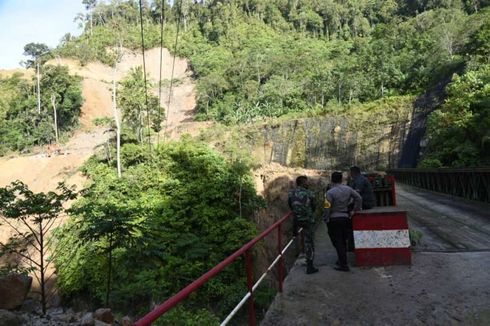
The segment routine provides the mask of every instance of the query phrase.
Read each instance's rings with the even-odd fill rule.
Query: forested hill
[[[230,125],[260,121],[265,117],[294,116],[321,114],[386,97],[423,94],[442,80],[452,80],[447,89],[447,101],[428,118],[429,151],[423,163],[428,166],[473,166],[490,164],[490,121],[488,87],[490,76],[490,0],[239,0],[205,1],[181,0],[169,1],[143,1],[142,16],[145,48],[160,47],[160,23],[163,15],[163,45],[178,55],[188,58],[197,83],[197,119],[216,121]],[[83,0],[87,10],[74,18],[85,30],[79,38],[66,34],[52,54],[79,59],[82,64],[97,60],[114,65],[117,51],[112,50],[120,46],[136,50],[141,49],[139,0],[115,0],[109,1]]]
[[[162,12],[161,0],[144,3],[145,46],[149,48],[160,45],[160,16],[164,15],[164,46],[189,59],[198,84],[198,118],[215,120],[230,124],[254,121],[264,117],[276,117],[295,112],[322,112],[328,107],[365,102],[388,96],[423,93],[427,88],[456,71],[466,71],[450,87],[448,103],[429,120],[429,137],[434,147],[427,161],[429,165],[489,165],[489,157],[484,154],[489,148],[489,113],[481,108],[488,106],[488,89],[484,86],[489,79],[490,17],[487,0],[422,0],[412,1],[390,0],[357,1],[325,0],[283,0],[177,1],[171,7],[166,1]],[[76,39],[66,34],[57,50],[60,55],[76,57],[83,62],[98,60],[108,63],[115,62],[109,49],[119,44],[132,49],[141,48],[138,1],[113,1],[109,4],[93,0],[85,1],[87,12],[76,17],[85,27],[84,34]],[[180,35],[175,43],[177,28]]]
[[[374,144],[383,139],[383,153],[389,154],[405,133],[398,120],[408,123],[416,97],[430,104],[432,95],[445,97],[427,112],[427,152],[420,166],[490,166],[490,0],[151,0],[81,0],[87,8],[75,18],[84,29],[80,36],[65,35],[56,49],[49,49],[46,45],[30,43],[23,48],[30,59],[25,63],[37,73],[0,78],[0,155],[55,141],[57,128],[63,138],[78,127],[83,98],[81,77],[73,76],[67,66],[49,65],[49,58],[77,58],[83,66],[96,60],[115,67],[92,84],[115,92],[114,121],[97,121],[115,132],[96,155],[92,156],[81,169],[90,182],[67,212],[62,203],[75,197],[72,191],[60,185],[61,195],[33,193],[20,181],[0,189],[0,214],[37,227],[13,236],[0,255],[16,253],[24,259],[28,245],[39,251],[39,260],[27,260],[36,267],[24,270],[18,265],[14,271],[36,271],[41,290],[51,278],[42,269],[54,265],[57,290],[67,304],[112,307],[119,313],[142,316],[217,264],[255,236],[261,227],[277,218],[274,205],[285,206],[281,199],[290,184],[290,173],[269,174],[276,166],[256,174],[265,197],[258,196],[250,170],[257,165],[250,155],[257,154],[246,146],[266,120],[277,131],[287,119],[279,136],[293,146],[283,146],[284,162],[290,155],[295,166],[307,166],[307,133],[300,129],[287,138],[288,130],[296,130],[297,118],[312,117],[305,125],[317,138],[333,136],[321,143],[336,150],[316,153],[320,168],[327,166],[343,169],[354,160],[336,161],[335,153],[361,151],[364,157],[381,155]],[[209,139],[204,131],[198,140],[187,136],[176,142],[158,138],[165,122],[160,105],[165,102],[155,95],[157,80],[146,79],[141,67],[130,69],[121,58],[126,49],[142,51],[141,25],[146,49],[163,47],[188,60],[197,93],[196,119],[213,121]],[[245,270],[239,262],[227,268],[159,321],[160,325],[216,325],[229,313],[247,290]],[[258,311],[264,311],[274,294],[264,286],[254,296]],[[365,133],[342,144],[343,134],[351,120]],[[41,242],[58,216],[70,215],[62,227],[53,229],[49,240]],[[269,138],[263,137],[260,150],[272,160]],[[220,153],[203,142],[216,143],[216,139],[229,145]],[[272,210],[263,212],[268,200]],[[41,291],[44,311],[46,293]],[[11,270],[0,265],[0,273]]]

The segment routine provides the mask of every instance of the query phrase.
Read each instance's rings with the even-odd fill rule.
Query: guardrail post
[[[282,239],[281,224],[279,224],[277,230],[278,230],[277,239],[277,247],[278,255],[280,255],[280,258],[278,264],[278,292],[282,293],[283,291],[283,286],[284,266],[284,258],[282,255]]]
[[[254,284],[253,275],[253,260],[252,256],[251,249],[250,249],[245,252],[245,259],[247,279],[247,286],[248,290],[250,293],[250,297],[248,301],[248,322],[249,326],[256,326],[256,318],[254,305],[253,288],[253,282]]]

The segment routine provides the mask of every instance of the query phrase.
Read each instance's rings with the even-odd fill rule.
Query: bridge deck
[[[457,201],[450,197],[412,188],[401,186],[398,190],[399,207],[408,210],[410,226],[423,232],[423,237],[414,254],[412,266],[394,266],[374,268],[353,268],[350,273],[336,272],[333,268],[336,256],[328,238],[325,225],[321,224],[316,233],[316,262],[321,272],[305,276],[301,258],[296,262],[286,279],[284,293],[277,296],[262,323],[263,326],[282,325],[288,326],[307,325],[490,325],[490,206]],[[353,266],[354,258],[352,254],[349,258]]]

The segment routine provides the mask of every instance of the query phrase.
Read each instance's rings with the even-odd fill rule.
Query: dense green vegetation
[[[429,84],[432,75],[448,65],[460,61],[464,45],[485,19],[487,14],[469,15],[476,7],[465,6],[459,1],[432,1],[416,6],[407,6],[404,1],[329,1],[212,1],[202,5],[183,0],[182,7],[181,31],[177,52],[189,58],[199,82],[199,109],[206,118],[239,122],[263,115],[277,116],[292,110],[301,111],[316,105],[324,105],[331,99],[339,101],[367,100],[394,93],[424,90]],[[84,61],[82,48],[87,47],[93,58],[105,61],[111,55],[107,48],[120,44],[135,49],[140,48],[137,1],[123,1],[112,5],[100,4],[92,8],[87,17],[98,17],[91,28],[79,38],[67,38],[58,50],[64,55],[76,54]],[[158,45],[159,0],[154,4],[145,6],[145,44],[149,47]],[[180,2],[166,10],[165,45],[172,49]]]
[[[56,263],[59,290],[67,300],[83,297],[95,305],[108,305],[119,311],[139,315],[180,290],[255,235],[256,231],[249,217],[264,204],[256,194],[249,172],[251,167],[242,156],[257,140],[248,141],[255,129],[241,125],[269,118],[283,119],[322,114],[350,118],[352,128],[359,128],[366,137],[378,134],[378,126],[396,123],[398,117],[407,117],[415,98],[448,79],[444,103],[429,116],[426,137],[429,141],[421,166],[490,166],[490,8],[487,0],[220,0],[207,1],[175,0],[171,6],[165,0],[163,44],[175,54],[188,58],[197,84],[197,119],[217,121],[235,129],[225,137],[219,127],[202,134],[203,139],[220,139],[216,147],[231,155],[226,158],[202,144],[188,139],[163,144],[153,148],[142,144],[146,135],[160,131],[163,115],[156,96],[147,93],[142,68],[136,68],[118,84],[118,105],[122,113],[122,178],[117,175],[114,149],[108,148],[104,158],[100,153],[88,161],[82,170],[91,182],[70,211],[70,219],[49,241],[52,246],[70,249],[45,258]],[[20,75],[0,79],[0,155],[10,150],[22,151],[32,146],[50,143],[55,139],[52,98],[57,108],[58,128],[64,134],[77,126],[82,100],[79,77],[69,75],[67,67],[45,65],[49,53],[78,58],[83,65],[95,60],[115,65],[120,47],[135,49],[141,48],[139,0],[114,0],[109,3],[92,0],[82,0],[88,10],[76,18],[85,30],[80,37],[65,35],[58,47],[52,51],[42,44],[30,43],[25,46],[26,68],[40,68],[41,108],[38,112],[36,77],[29,81]],[[243,265],[239,262],[228,268],[160,322],[167,325],[215,325],[246,291]],[[76,195],[62,187],[63,194],[33,194],[20,183],[1,190],[3,217],[24,219],[19,210],[4,210],[23,197],[45,198],[29,216],[42,216],[34,222],[42,225],[62,213],[62,202]],[[146,48],[160,46],[161,1],[144,1],[143,20]],[[296,149],[293,153],[292,163],[302,167],[305,161],[304,152]],[[12,254],[23,244],[14,241],[0,252]],[[373,143],[358,143],[363,155],[370,152]],[[301,135],[292,141],[301,149],[305,142]],[[37,237],[29,235],[25,240],[33,242]]]
[[[118,92],[118,105],[122,110],[122,119],[125,124],[130,127],[132,131],[140,142],[142,142],[145,128],[146,126],[146,133],[153,131],[160,131],[164,114],[164,110],[158,105],[158,97],[150,93],[148,95],[146,92],[144,76],[141,66],[131,70],[127,77],[121,82]]]
[[[249,172],[249,167],[242,162],[225,160],[221,155],[202,144],[186,140],[176,143],[168,143],[149,153],[146,146],[127,143],[122,147],[123,177],[118,179],[113,161],[93,158],[85,165],[84,172],[94,182],[84,192],[84,197],[72,207],[73,218],[56,234],[63,247],[74,249],[60,253],[56,263],[58,267],[58,285],[66,297],[86,296],[93,303],[104,302],[108,293],[109,304],[125,312],[147,312],[152,302],[159,302],[175,293],[237,249],[255,234],[255,227],[246,218],[262,205],[262,201],[256,194]],[[235,263],[210,282],[194,296],[179,310],[182,315],[188,314],[187,309],[202,307],[210,308],[210,312],[190,314],[188,319],[171,314],[168,325],[191,325],[187,321],[203,318],[214,320],[239,301],[239,296],[245,292],[244,268],[242,263]]]
[[[490,64],[485,64],[467,71],[463,76],[457,77],[448,89],[449,96],[442,108],[437,110],[430,116],[429,125],[429,149],[427,157],[422,163],[432,162],[432,167],[447,166],[463,167],[472,166],[490,166]]]
[[[0,78],[0,156],[9,150],[16,150],[21,151],[35,145],[49,144],[55,140],[53,109],[51,97],[54,96],[57,112],[58,130],[62,133],[72,130],[77,125],[83,99],[81,93],[80,78],[69,74],[67,67],[46,65],[43,66],[40,81],[41,91],[41,112],[38,111],[37,102],[36,77],[34,76],[31,81],[24,79],[19,73],[4,79]]]
[[[135,68],[118,86],[118,105],[122,113],[122,178],[116,172],[113,148],[105,156],[97,155],[87,162],[83,170],[91,183],[73,207],[67,224],[56,231],[54,244],[71,250],[58,251],[56,259],[58,288],[66,299],[85,298],[96,305],[106,304],[122,312],[141,313],[175,293],[250,239],[256,230],[248,218],[263,204],[256,194],[249,173],[250,167],[234,150],[246,151],[249,125],[239,125],[269,118],[285,118],[322,114],[345,116],[359,123],[372,122],[362,130],[367,135],[376,134],[378,125],[395,123],[395,117],[406,117],[415,97],[434,87],[444,79],[451,78],[445,102],[428,119],[428,146],[423,166],[474,166],[490,164],[490,12],[487,1],[462,0],[221,0],[205,1],[175,0],[171,6],[164,0],[164,45],[174,53],[188,58],[197,83],[199,120],[214,120],[243,131],[229,136],[230,141],[220,149],[233,152],[228,159],[200,143],[188,140],[159,144],[156,149],[142,144],[147,133],[160,130],[162,116],[156,96],[146,94],[142,68]],[[37,111],[35,80],[25,80],[18,75],[0,80],[0,153],[52,142],[54,138],[51,97],[53,93],[58,111],[58,128],[64,133],[76,126],[82,102],[79,77],[69,75],[66,67],[45,65],[47,46],[31,43],[26,46],[27,67],[41,67],[41,113]],[[141,47],[138,0],[115,0],[110,3],[84,0],[87,11],[76,18],[84,27],[84,32],[79,38],[66,34],[53,54],[77,58],[84,64],[98,60],[110,65],[116,63],[120,46],[136,50]],[[201,325],[216,324],[245,291],[243,265],[236,263],[206,285],[203,289],[165,317],[164,325]],[[146,48],[159,46],[161,1],[144,2],[143,19]],[[300,167],[306,158],[296,153],[293,159]],[[217,127],[208,131],[208,137],[222,135]],[[362,152],[368,152],[370,144],[359,144]],[[299,137],[294,141],[303,146]]]
[[[467,66],[465,73],[460,76],[456,76],[448,88],[448,96],[444,105],[430,116],[428,127],[429,146],[427,158],[421,163],[431,167],[448,166],[464,167],[471,166],[490,166],[490,24],[488,20],[483,28],[474,35],[468,50],[474,53]]]
[[[253,121],[265,117],[275,117],[290,113],[322,112],[333,103],[340,104],[371,101],[386,96],[422,93],[445,77],[462,70],[488,47],[488,40],[477,36],[482,29],[489,29],[484,23],[490,19],[487,1],[463,0],[427,0],[409,1],[383,0],[370,1],[262,0],[209,1],[198,3],[188,0],[180,0],[170,7],[165,0],[164,15],[165,19],[164,46],[189,59],[198,82],[198,118],[215,120],[230,124]],[[109,4],[89,0],[87,14],[78,16],[86,31],[79,37],[66,36],[57,50],[58,54],[78,57],[84,63],[97,59],[112,64],[115,57],[111,48],[120,45],[133,49],[141,48],[139,30],[138,1],[116,1]],[[145,47],[159,46],[160,1],[144,2]],[[440,161],[444,165],[462,165],[462,161],[447,158]],[[180,31],[176,49],[174,42],[178,23]],[[435,139],[432,130],[429,138]],[[483,138],[478,132],[475,136]]]

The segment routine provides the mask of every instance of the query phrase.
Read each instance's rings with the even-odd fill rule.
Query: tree
[[[24,46],[24,55],[31,56],[33,59],[28,59],[25,63],[26,67],[29,68],[36,67],[37,91],[37,96],[38,114],[41,114],[41,101],[40,96],[41,98],[40,89],[40,67],[46,60],[46,56],[49,52],[49,49],[47,45],[40,43],[29,43]]]
[[[82,4],[86,5],[85,6],[85,9],[89,12],[88,15],[88,16],[90,23],[90,35],[92,35],[93,25],[93,10],[97,5],[97,0],[82,0]]]
[[[125,195],[127,185],[118,179],[114,179],[109,186],[113,190],[98,194],[96,198],[88,204],[77,205],[71,212],[79,217],[79,239],[83,242],[95,242],[102,253],[107,255],[107,270],[106,283],[107,281],[105,304],[109,306],[113,268],[113,252],[118,248],[130,248],[139,232],[140,227],[136,217],[140,214],[140,210],[138,206],[132,205],[133,201],[128,201]],[[87,191],[96,191],[95,187]]]
[[[29,43],[24,46],[24,55],[31,57],[31,58],[25,61],[25,65],[27,68],[31,68],[35,67],[38,63],[42,65],[48,58],[48,54],[50,53],[50,49],[49,48],[46,44],[40,43]]]
[[[429,148],[426,159],[437,159],[445,166],[463,167],[474,166],[488,166],[490,162],[490,113],[488,109],[490,96],[490,64],[478,64],[478,66],[468,71],[462,76],[456,76],[453,81],[448,87],[448,97],[444,105],[429,116],[428,129]]]
[[[28,186],[18,180],[4,188],[0,188],[0,220],[11,228],[13,234],[6,243],[0,243],[0,254],[10,254],[18,257],[19,261],[28,265],[32,270],[41,287],[41,301],[43,314],[46,314],[46,303],[47,299],[46,284],[53,274],[47,275],[48,269],[60,250],[64,249],[52,245],[51,238],[48,238],[50,231],[61,216],[66,211],[63,205],[69,200],[75,199],[77,195],[73,190],[60,183],[57,189],[59,193],[54,192],[42,193],[35,193],[29,190]]]
[[[81,110],[83,99],[81,92],[80,77],[71,75],[69,73],[68,66],[61,66],[45,65],[43,73],[40,82],[41,88],[44,90],[41,99],[42,108],[46,108],[44,114],[51,116],[48,109],[52,104],[51,98],[54,93],[55,99],[54,103],[57,109],[58,117],[58,125],[60,131],[66,131],[70,130],[77,125]]]
[[[70,75],[67,67],[46,65],[43,68],[43,74],[38,84],[44,90],[38,99],[32,87],[37,84],[37,79],[34,75],[32,82],[15,76],[7,79],[0,83],[0,94],[3,87],[9,93],[1,96],[4,103],[0,120],[0,136],[2,146],[11,150],[25,150],[32,146],[47,144],[55,140],[54,118],[52,109],[53,105],[52,97],[54,93],[54,104],[57,110],[58,128],[60,135],[71,130],[77,125],[83,99],[81,92],[80,77]],[[39,115],[38,107],[42,109]],[[36,108],[38,103],[42,104]]]
[[[92,302],[105,301],[107,297],[109,260],[112,255],[110,303],[113,308],[119,308],[127,312],[146,310],[152,302],[159,302],[176,292],[241,246],[243,242],[253,237],[255,227],[247,218],[259,207],[261,202],[255,191],[249,170],[242,162],[230,162],[206,145],[189,140],[164,143],[152,152],[151,159],[146,145],[126,144],[122,147],[122,156],[125,168],[122,178],[118,178],[114,167],[94,159],[87,163],[85,171],[94,182],[84,193],[84,197],[74,205],[72,218],[58,234],[61,242],[81,245],[76,259],[71,259],[68,252],[59,258],[58,284],[60,289],[66,296],[78,297],[81,293],[89,295]],[[242,265],[234,264],[201,290],[199,296],[191,299],[187,307],[195,307],[197,302],[204,308],[217,301],[220,311],[236,304],[236,298],[229,300],[237,286],[244,285]]]
[[[139,67],[132,69],[129,74],[120,84],[119,96],[117,100],[119,106],[122,110],[122,119],[135,133],[140,143],[143,141],[143,130],[147,121],[148,134],[152,130],[156,131],[160,130],[162,108],[158,102],[158,97],[151,94],[146,94],[145,84],[142,67],[140,65]],[[150,88],[149,84],[146,88]],[[146,97],[148,101],[146,104]]]

